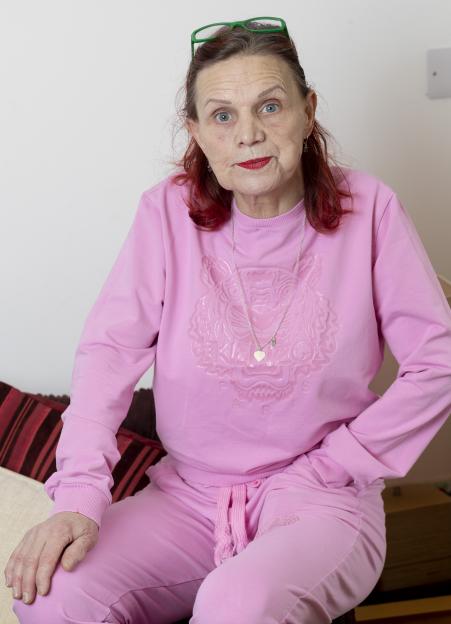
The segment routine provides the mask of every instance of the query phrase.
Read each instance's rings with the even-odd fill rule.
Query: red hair
[[[306,83],[304,71],[299,62],[296,48],[292,39],[280,33],[255,33],[239,27],[231,28],[224,26],[216,31],[215,38],[200,45],[197,49],[187,71],[185,86],[186,97],[181,113],[183,122],[188,118],[198,121],[195,103],[195,85],[197,75],[201,69],[238,54],[274,55],[284,60],[289,66],[303,99],[312,90]],[[346,179],[336,160],[329,155],[327,140],[333,137],[315,118],[313,128],[308,140],[308,151],[302,153],[301,162],[304,185],[304,204],[308,221],[317,231],[324,232],[335,229],[339,226],[342,215],[353,211],[342,208],[340,197],[352,197],[350,190],[339,189],[339,182],[334,176],[334,170]],[[208,162],[205,155],[192,136],[183,157],[172,163],[184,170],[173,175],[173,181],[178,184],[188,183],[189,191],[187,202],[190,217],[196,225],[209,230],[217,230],[230,218],[233,191],[222,188],[214,175],[207,168]]]

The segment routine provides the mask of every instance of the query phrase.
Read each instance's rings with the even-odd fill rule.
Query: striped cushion
[[[0,466],[29,477],[44,483],[56,469],[55,453],[63,423],[61,419],[62,412],[68,407],[64,404],[21,391],[4,382],[0,382]],[[145,472],[150,465],[157,463],[166,452],[160,442],[140,435],[121,426],[116,435],[118,446],[121,457],[113,470],[114,485],[111,490],[112,502],[116,502],[142,489],[150,482]]]

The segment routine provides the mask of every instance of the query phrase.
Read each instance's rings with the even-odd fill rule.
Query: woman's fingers
[[[40,553],[43,545],[42,538],[39,534],[38,525],[28,530],[11,555],[5,570],[5,575],[7,576],[10,586],[12,586],[14,598],[20,599],[21,598],[28,599],[30,596],[23,596],[24,589],[23,584],[24,577],[28,579],[36,568]]]
[[[50,582],[62,554],[62,564],[64,569],[69,571],[86,556],[86,553],[97,543],[99,527],[95,521],[77,512],[59,512],[41,523],[31,528],[24,536],[11,555],[4,571],[7,585],[13,587],[13,596],[17,599],[22,598],[27,604],[32,603],[36,596],[36,591],[41,595],[45,595],[49,590]]]
[[[29,603],[33,601],[37,593],[44,595],[48,592],[51,579],[54,573],[62,552],[72,541],[72,537],[67,528],[58,527],[56,531],[50,535],[46,532],[43,544],[37,560],[33,553],[29,556],[30,561],[28,566],[25,566],[22,581],[23,601]]]

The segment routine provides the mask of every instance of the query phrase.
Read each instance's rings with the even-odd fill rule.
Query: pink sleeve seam
[[[394,191],[388,200],[386,206],[385,206],[382,214],[380,219],[376,230],[375,238],[377,241],[378,234],[380,227],[381,223],[388,208],[392,200],[395,196],[395,195]]]

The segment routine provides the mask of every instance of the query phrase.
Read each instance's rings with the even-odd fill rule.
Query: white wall
[[[350,165],[378,175],[396,190],[414,219],[437,272],[451,279],[450,228],[451,99],[430,101],[426,96],[426,49],[451,46],[451,3],[446,0],[375,0],[257,1],[217,3],[167,1],[162,5],[146,0],[0,0],[0,274],[0,379],[30,392],[68,393],[75,348],[87,314],[111,266],[132,219],[141,193],[171,171],[170,159],[180,155],[186,136],[182,131],[176,137],[174,154],[171,143],[177,91],[183,82],[190,56],[190,32],[204,23],[276,14],[284,18],[296,43],[305,74],[318,94],[317,117],[336,137],[335,153]],[[136,386],[151,385],[152,370]]]

